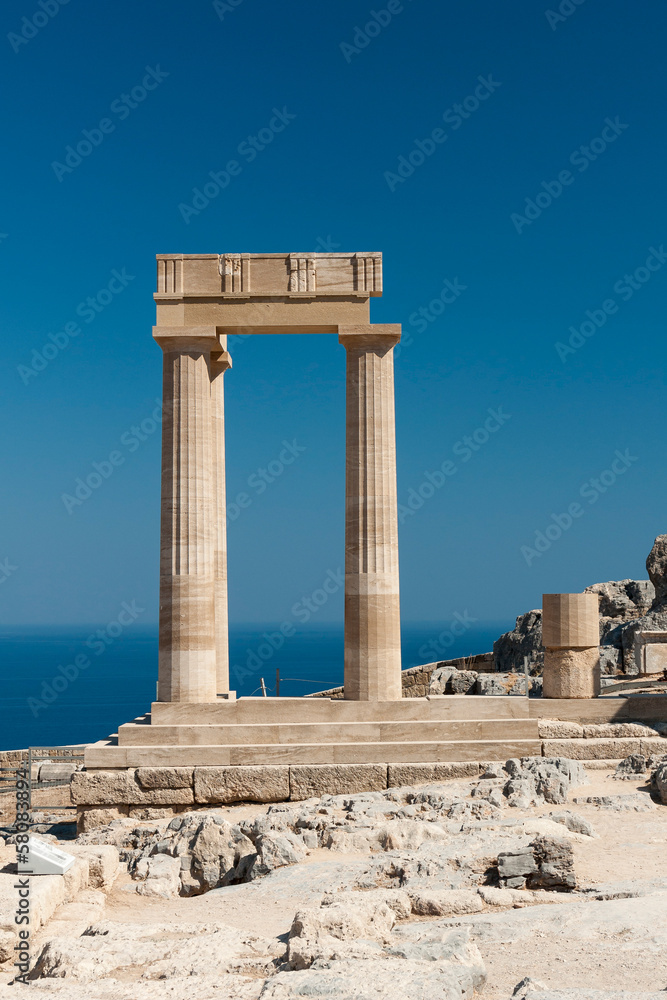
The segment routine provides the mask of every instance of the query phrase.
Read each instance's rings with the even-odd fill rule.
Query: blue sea
[[[119,725],[147,712],[156,692],[158,649],[157,627],[135,631],[130,627],[108,644],[96,640],[94,625],[0,628],[2,699],[0,703],[0,749],[63,745],[96,741],[116,731]],[[343,684],[343,624],[303,626],[283,642],[275,624],[230,626],[230,686],[240,695],[261,694],[263,678],[268,697],[276,694],[276,670],[280,672],[280,695],[293,697]],[[490,651],[495,638],[513,626],[513,621],[471,623],[461,637],[454,637],[445,623],[404,624],[402,630],[402,667]]]

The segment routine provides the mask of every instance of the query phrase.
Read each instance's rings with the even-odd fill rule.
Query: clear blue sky
[[[371,301],[373,321],[403,323],[405,342],[395,362],[403,620],[450,620],[457,613],[498,620],[540,605],[542,591],[576,591],[595,581],[645,576],[644,560],[655,535],[667,530],[663,367],[667,273],[665,138],[667,10],[660,0],[563,2],[558,20],[533,0],[395,3],[340,0],[331,4],[237,0],[232,3],[118,0],[97,3],[5,0],[1,8],[4,180],[0,219],[2,276],[2,500],[0,614],[4,623],[104,623],[137,600],[145,625],[157,618],[159,518],[159,430],[150,417],[161,394],[161,353],[151,339],[156,252],[375,250],[384,252],[384,298]],[[227,385],[228,498],[249,491],[253,503],[228,524],[231,620],[278,622],[343,564],[344,352],[333,336],[249,339],[236,346]],[[62,498],[116,450],[123,460],[85,502],[68,510]],[[182,207],[232,159],[242,168],[196,216]],[[278,457],[285,440],[304,450],[261,494],[247,480]],[[456,469],[417,510],[419,489],[448,458]],[[277,108],[287,123],[262,149],[247,143],[271,122]],[[341,591],[320,611],[320,620],[342,619]]]

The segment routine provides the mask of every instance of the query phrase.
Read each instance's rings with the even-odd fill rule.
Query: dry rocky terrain
[[[650,1000],[667,990],[667,880],[662,870],[667,822],[667,784],[658,760],[633,757],[615,775],[611,767],[586,769],[576,760],[532,758],[491,765],[477,778],[261,806],[242,804],[145,819],[123,819],[58,845],[78,858],[69,875],[33,877],[37,926],[33,927],[31,983],[12,985],[14,847],[6,843],[0,856],[0,959],[0,999],[48,995],[75,1000],[232,1000],[288,1000],[292,998],[449,1000],[524,997],[534,1000]]]

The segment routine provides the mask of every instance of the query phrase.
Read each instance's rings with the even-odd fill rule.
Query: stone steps
[[[542,741],[536,737],[519,739],[427,740],[383,742],[239,745],[214,745],[208,744],[100,747],[89,747],[86,753],[86,768],[116,768],[150,766],[231,765],[308,764],[410,763],[451,762],[505,760],[511,757],[542,755]]]
[[[334,744],[347,743],[445,742],[452,741],[536,739],[538,735],[538,720],[520,719],[501,719],[495,720],[420,721],[319,723],[296,723],[290,722],[270,724],[149,725],[130,723],[118,727],[119,746],[180,745],[215,745],[230,746]]]
[[[531,713],[529,703],[536,700],[522,697],[446,695],[420,699],[406,698],[394,701],[370,702],[321,699],[287,698],[242,698],[236,701],[220,700],[213,703],[172,703],[154,702],[151,707],[151,726],[180,725],[307,723],[343,723],[406,722],[411,721],[528,719]]]

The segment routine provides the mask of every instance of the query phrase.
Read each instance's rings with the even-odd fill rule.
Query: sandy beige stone
[[[540,719],[538,723],[539,737],[546,739],[564,739],[583,738],[584,734],[583,727],[577,723],[558,720],[546,719]]]
[[[159,656],[159,699],[165,701],[206,702],[216,700],[215,592],[214,583],[214,509],[213,425],[210,376],[211,352],[221,350],[215,328],[183,327],[163,337],[158,329],[154,334],[163,351],[162,501],[161,522]]]
[[[228,803],[241,801],[264,802],[275,802],[289,799],[290,792],[289,767],[285,765],[262,765],[264,766],[197,767],[194,774],[195,800],[199,803]]]
[[[543,609],[542,640],[544,647],[566,648],[599,646],[599,596],[594,593],[559,593],[543,595]]]
[[[77,806],[77,830],[78,834],[89,832],[105,826],[128,815],[128,809],[126,805],[121,805],[114,807],[103,807]]]
[[[88,863],[88,888],[105,890],[109,890],[119,875],[120,858],[118,849],[111,845],[86,845],[72,844],[69,848],[71,853],[75,853],[77,857],[83,857]]]
[[[641,753],[647,756],[656,755],[667,755],[667,739],[659,736],[653,736],[651,737],[646,737],[641,739]]]
[[[138,770],[148,772],[165,771],[159,778],[151,777],[162,783],[155,786],[145,786],[137,779],[137,772],[129,771],[126,802],[131,805],[162,806],[185,805],[194,804],[194,790],[192,785],[191,768],[147,768]],[[173,772],[173,778],[170,787],[169,778],[169,771]]]
[[[398,517],[396,465],[393,348],[400,338],[400,325],[370,325],[339,328],[339,339],[347,352],[346,398],[345,577],[345,648],[344,697],[349,700],[372,701],[398,700],[402,698],[398,559]]]
[[[455,778],[472,777],[478,776],[481,766],[476,762],[452,762],[450,763],[416,764],[388,764],[388,787],[397,787],[432,783]]]
[[[621,759],[632,754],[641,752],[641,740],[636,738],[628,739],[601,739],[545,740],[543,744],[543,756],[548,757],[562,757],[579,760],[598,759],[608,760]]]
[[[140,767],[136,769],[135,776],[137,782],[143,791],[174,789],[193,788],[194,767]]]
[[[75,805],[112,806],[124,805],[128,802],[129,786],[128,774],[127,770],[113,771],[101,771],[85,771],[75,772],[72,776],[70,787],[71,800]]]
[[[479,912],[483,910],[483,900],[475,889],[458,889],[421,890],[415,891],[413,890],[409,892],[412,904],[412,912],[417,915],[428,916],[446,916]]]
[[[599,694],[600,687],[599,646],[580,649],[569,648],[565,649],[545,648],[543,678],[543,698],[566,699],[585,699],[592,698]],[[593,597],[597,595],[586,595]]]
[[[226,349],[226,338],[222,337],[221,346],[225,348],[221,353],[211,355],[211,404],[213,428],[214,530],[214,604],[216,667],[216,686],[217,694],[229,693],[228,595],[227,582],[227,527],[225,459],[224,378],[224,374],[231,366],[231,358]]]
[[[654,738],[656,734],[654,730],[647,726],[631,723],[607,723],[603,724],[584,725],[583,730],[583,734],[585,739],[598,738],[619,738],[642,737]],[[667,741],[665,744],[667,748]]]
[[[351,794],[365,791],[382,790],[387,788],[387,766],[382,764],[352,764],[348,765],[312,765],[304,766],[294,765],[290,767],[290,799],[300,800],[327,794]]]

